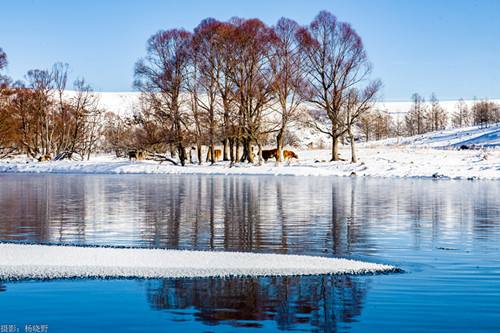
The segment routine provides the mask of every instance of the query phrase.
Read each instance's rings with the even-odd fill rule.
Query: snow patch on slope
[[[393,138],[377,141],[369,142],[365,144],[368,146],[399,145],[418,146],[422,148],[459,148],[463,145],[474,145],[477,147],[484,147],[489,148],[500,147],[500,123],[496,123],[485,127],[476,126],[446,130],[431,132],[410,137],[398,138]]]

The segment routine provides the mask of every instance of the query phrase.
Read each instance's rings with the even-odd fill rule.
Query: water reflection
[[[0,236],[2,240],[18,240],[40,242],[58,242],[147,246],[174,248],[255,251],[289,253],[308,253],[343,256],[350,256],[355,252],[364,255],[375,255],[380,231],[386,231],[388,236],[409,231],[408,240],[416,250],[428,236],[436,243],[456,232],[456,224],[475,237],[489,237],[488,229],[497,227],[499,215],[499,188],[496,182],[447,182],[328,178],[316,177],[256,177],[138,176],[5,176],[0,176]]]
[[[367,280],[348,276],[310,276],[306,277],[270,277],[266,278],[170,280],[154,281],[148,282],[147,287],[148,300],[155,309],[166,310],[174,310],[195,308],[194,316],[207,325],[217,325],[223,323],[238,327],[262,327],[264,321],[274,321],[280,330],[315,328],[325,332],[336,332],[338,325],[352,322],[360,314],[367,289]]]
[[[498,245],[500,241],[500,187],[497,182],[406,180],[306,177],[136,176],[0,175],[0,240],[15,241],[120,245],[188,249],[243,251],[308,254],[331,256],[360,257],[405,265],[405,261],[433,266],[430,274],[424,273],[417,279],[411,277],[399,287],[397,295],[391,290],[381,296],[380,310],[389,307],[392,312],[404,311],[400,315],[415,324],[421,321],[420,313],[428,304],[430,287],[441,293],[450,289],[449,301],[454,304],[457,293],[473,292],[466,303],[491,310],[480,312],[486,316],[496,313],[498,289],[490,282],[498,278]],[[199,279],[149,280],[144,282],[144,297],[155,311],[178,312],[206,325],[228,324],[234,327],[255,327],[265,330],[275,330],[266,325],[271,323],[281,330],[295,329],[340,331],[357,321],[362,314],[362,310],[373,296],[371,278],[346,276],[313,276],[309,277],[224,279]],[[424,316],[438,320],[446,311],[446,306],[440,306]],[[370,307],[376,321],[391,314],[377,311]],[[415,284],[420,284],[422,292],[418,303],[415,297]],[[0,283],[1,295],[8,295],[11,289]],[[482,299],[475,299],[476,295],[484,295]],[[470,279],[471,272],[478,275]],[[447,252],[439,249],[456,249]]]

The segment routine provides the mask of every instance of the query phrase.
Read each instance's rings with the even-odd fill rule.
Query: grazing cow
[[[137,151],[135,150],[129,150],[128,153],[129,160],[133,160],[132,159],[136,160],[137,158]]]
[[[275,158],[276,160],[278,151],[277,149],[271,149],[269,150],[262,150],[262,157],[267,163],[267,160],[271,158]]]
[[[284,149],[283,154],[285,160],[289,160],[293,158],[297,159],[299,158],[297,154],[294,152],[290,150],[285,150]]]
[[[136,160],[143,160],[147,157],[147,153],[145,151],[141,150],[131,150],[128,152],[129,160],[135,159]]]
[[[50,161],[52,158],[50,154],[47,154],[40,156],[38,159],[39,162]]]
[[[214,161],[217,161],[221,159],[222,155],[222,150],[220,149],[215,149],[214,152]],[[209,162],[211,160],[210,155],[210,149],[211,151],[210,147],[207,153],[206,163],[207,162]]]

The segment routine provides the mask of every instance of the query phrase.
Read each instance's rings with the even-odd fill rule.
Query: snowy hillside
[[[406,145],[422,147],[437,148],[459,148],[463,146],[467,146],[467,148],[489,148],[500,147],[500,123],[496,123],[484,128],[477,126],[432,132],[405,138],[394,138],[367,143],[367,146],[394,145]]]
[[[123,115],[128,115],[133,113],[133,110],[138,108],[140,92],[96,92],[96,94],[99,98],[101,106],[105,109],[112,112]],[[412,102],[408,101],[385,101],[376,103],[376,109],[385,111],[394,115],[403,115],[411,108]],[[458,100],[451,100],[449,101],[440,101],[440,104],[447,113],[452,114],[457,108]],[[474,102],[473,100],[464,101],[467,105],[470,108]],[[68,96],[70,96],[75,92],[67,91]],[[500,103],[500,100],[491,100],[491,102]]]

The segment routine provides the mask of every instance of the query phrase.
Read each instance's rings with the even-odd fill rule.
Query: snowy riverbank
[[[63,161],[35,162],[22,159],[6,160],[0,161],[0,172],[7,173],[59,173],[82,174],[200,174],[235,175],[284,175],[307,176],[363,176],[382,177],[472,179],[500,179],[500,150],[496,149],[478,150],[447,150],[428,148],[419,148],[407,146],[373,146],[369,147],[360,147],[358,153],[360,163],[352,164],[347,161],[329,162],[329,150],[321,150],[298,151],[299,160],[280,164],[270,161],[261,165],[251,165],[244,163],[239,163],[231,167],[228,162],[219,162],[212,166],[207,163],[200,165],[175,166],[166,162],[160,163],[152,161],[131,161],[121,158],[116,158],[110,155],[102,155],[93,157],[88,161]],[[341,156],[346,159],[350,159],[349,148],[341,150]]]
[[[299,159],[289,162],[277,163],[273,160],[257,165],[239,163],[231,166],[229,162],[218,162],[214,165],[204,164],[189,164],[185,167],[173,165],[167,162],[143,161],[130,161],[124,158],[117,158],[112,155],[95,155],[88,161],[60,161],[38,162],[22,157],[0,160],[0,173],[45,173],[100,174],[197,174],[242,175],[338,176],[361,176],[411,178],[478,179],[487,179],[500,180],[500,123],[487,128],[473,127],[433,132],[407,138],[389,139],[360,144],[357,150],[359,162],[354,164],[350,163],[350,147],[344,146],[341,150],[341,157],[347,161],[330,162],[330,150],[297,150]],[[464,146],[471,149],[458,149]]]

